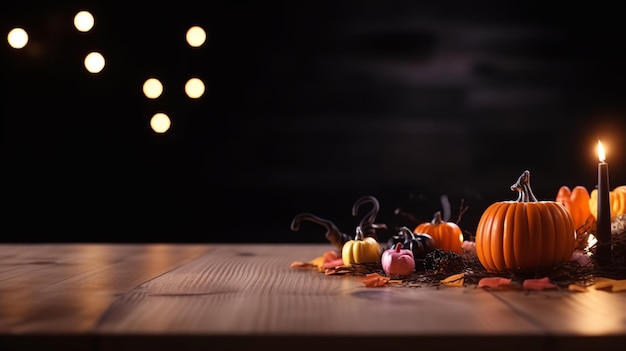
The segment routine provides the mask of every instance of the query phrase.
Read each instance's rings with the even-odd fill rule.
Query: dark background
[[[448,195],[454,221],[462,202],[469,207],[459,224],[470,237],[483,210],[493,202],[517,198],[508,188],[526,168],[531,171],[533,188],[539,200],[553,200],[560,185],[595,187],[597,176],[596,140],[604,141],[610,166],[611,188],[626,183],[626,94],[626,28],[617,2],[553,2],[534,5],[528,1],[482,2],[450,1],[180,1],[176,2],[44,1],[4,2],[0,9],[3,40],[10,29],[18,25],[30,31],[29,47],[16,51],[4,43],[1,50],[2,88],[2,242],[325,242],[323,227],[306,221],[297,233],[290,230],[290,222],[298,213],[309,212],[334,222],[343,232],[353,234],[361,216],[352,216],[352,204],[362,196],[375,196],[381,205],[376,221],[392,227],[417,224],[394,212],[399,208],[422,221],[430,220],[434,212],[442,209],[441,195]],[[185,98],[182,87],[190,76],[200,76],[207,85],[207,93],[196,102]],[[85,72],[81,59],[92,49],[103,53],[108,63],[100,75]],[[157,75],[165,85],[163,97],[149,102],[140,92],[144,79]],[[193,24],[204,26],[209,38],[202,48],[189,48],[184,42],[184,32]],[[155,112],[167,112],[172,119],[172,128],[165,136],[151,132],[148,121]],[[73,15],[83,8],[93,12],[96,26],[86,34],[73,29]],[[379,232],[383,238],[392,234],[393,229]]]

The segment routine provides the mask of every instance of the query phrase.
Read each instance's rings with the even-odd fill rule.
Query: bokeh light
[[[25,47],[28,42],[28,35],[26,31],[22,28],[17,27],[19,28],[14,28],[10,30],[7,36],[7,40],[10,46],[16,49],[20,49],[24,47]]]
[[[198,26],[193,26],[188,29],[188,30],[186,34],[186,40],[189,45],[193,47],[199,47],[203,45],[206,40],[206,33],[203,28],[202,28]]]
[[[90,12],[86,11],[80,11],[75,15],[74,20],[74,25],[76,29],[82,32],[87,32],[93,28],[94,24],[94,18],[92,14]]]
[[[155,99],[162,95],[163,90],[163,86],[161,82],[156,78],[149,78],[144,82],[143,87],[143,92],[145,96],[151,99]]]
[[[101,72],[105,65],[105,60],[103,56],[103,55],[98,52],[91,52],[85,57],[84,64],[86,69],[91,73],[97,73]]]
[[[164,113],[158,113],[154,114],[150,121],[150,125],[153,130],[157,133],[164,133],[168,131],[170,129],[171,125],[171,121],[169,117],[169,116]]]
[[[195,99],[200,97],[204,94],[205,90],[205,86],[202,80],[198,78],[191,78],[186,82],[185,87],[185,91],[188,97]]]

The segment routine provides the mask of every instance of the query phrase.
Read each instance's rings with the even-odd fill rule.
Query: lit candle
[[[596,252],[597,258],[598,265],[606,265],[610,264],[612,259],[611,236],[611,226],[610,213],[608,164],[605,157],[605,151],[601,142],[598,140],[598,155],[599,159],[598,170],[597,199],[597,234],[596,232],[597,246]]]

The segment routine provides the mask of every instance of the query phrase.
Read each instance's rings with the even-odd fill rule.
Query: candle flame
[[[601,142],[599,140],[598,142],[598,146],[597,150],[599,158],[599,161],[603,163],[604,161],[605,163],[605,151],[603,146]]]

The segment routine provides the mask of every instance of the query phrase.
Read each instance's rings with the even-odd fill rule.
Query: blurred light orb
[[[103,55],[98,52],[91,52],[85,57],[84,64],[86,69],[91,73],[97,73],[101,72],[105,65],[105,60],[103,56]]]
[[[171,121],[169,117],[164,113],[157,113],[155,114],[154,114],[150,121],[150,125],[153,130],[157,133],[164,133],[168,131],[170,129],[171,125]]]
[[[9,31],[7,36],[7,40],[10,46],[16,49],[20,49],[26,46],[28,42],[28,35],[26,31],[22,28],[16,27]]]
[[[163,90],[163,86],[161,82],[156,78],[149,78],[144,82],[143,87],[143,92],[146,97],[151,99],[155,99],[162,95]]]
[[[198,26],[191,26],[193,27],[189,28],[186,34],[186,40],[189,45],[193,47],[199,47],[205,43],[206,39],[206,33],[203,28],[202,28]]]
[[[75,15],[74,20],[74,25],[76,29],[82,32],[87,32],[93,28],[94,24],[94,18],[92,14],[90,12],[86,11],[80,11]]]
[[[198,78],[191,78],[186,82],[185,87],[185,91],[188,97],[195,99],[200,97],[204,94],[205,90],[205,86],[202,80]]]

